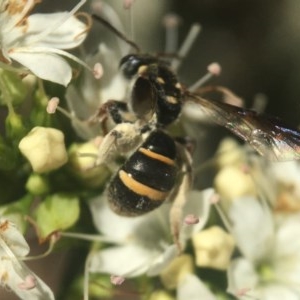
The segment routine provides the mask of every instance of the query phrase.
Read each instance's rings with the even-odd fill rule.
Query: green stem
[[[2,78],[2,76],[0,76],[0,88],[2,92],[3,96],[3,100],[4,100],[8,108],[8,110],[9,114],[14,115],[15,113],[12,103],[12,100],[10,95],[9,94],[5,85],[5,83]]]

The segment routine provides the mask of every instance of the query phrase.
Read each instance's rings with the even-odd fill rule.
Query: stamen
[[[191,86],[189,87],[189,91],[194,92],[200,87],[213,77],[215,76],[219,76],[221,72],[221,66],[217,63],[215,62],[208,65],[207,69],[208,73],[207,73],[197,81]]]
[[[115,285],[121,285],[125,280],[125,278],[121,276],[113,275],[111,275],[110,278],[111,283]]]
[[[57,232],[55,232],[50,235],[50,237],[49,248],[43,253],[39,255],[31,256],[22,257],[21,260],[24,261],[35,260],[39,259],[44,258],[51,254],[57,241],[60,239],[60,234]]]
[[[104,72],[103,69],[102,65],[99,63],[97,63],[94,65],[93,72],[95,79],[100,79],[103,75]]]
[[[23,47],[22,49],[21,47],[19,48],[14,49],[14,52],[31,53],[51,53],[58,54],[58,55],[66,57],[72,60],[82,66],[88,70],[93,73],[93,69],[83,61],[76,57],[76,56],[69,53],[63,50],[59,49],[52,48],[46,47],[35,47],[31,49],[27,47]]]
[[[49,114],[54,113],[57,111],[58,111],[73,122],[84,130],[85,130],[88,125],[88,122],[84,121],[81,120],[76,117],[74,113],[71,113],[65,109],[58,105],[56,105],[58,99],[58,101],[60,100],[56,97],[53,97],[49,102],[46,109]]]
[[[192,214],[187,215],[184,219],[184,223],[187,225],[194,225],[198,223],[199,223],[199,218],[196,216]]]
[[[210,63],[212,64],[208,65],[207,69],[211,74],[215,76],[219,76],[221,72],[221,67],[218,63],[214,62],[215,63]]]
[[[185,58],[195,41],[199,34],[201,30],[201,28],[200,24],[196,24],[198,23],[194,24],[193,24],[188,34],[188,35],[180,48],[178,52],[178,55],[179,59],[174,59],[171,64],[171,66],[175,71],[179,68],[183,58]]]
[[[223,101],[226,103],[236,106],[241,107],[243,107],[244,103],[243,99],[239,97],[234,93],[226,87],[218,86],[217,85],[216,90],[223,93],[224,97]]]
[[[180,18],[175,14],[171,13],[166,15],[163,19],[163,23],[166,29],[166,38],[165,53],[176,53],[176,52],[178,48],[178,29],[180,22]]]
[[[85,262],[84,271],[84,281],[83,286],[84,294],[83,299],[85,300],[89,300],[89,271],[91,263],[92,256],[93,252],[90,252],[87,257]]]
[[[213,204],[215,207],[219,215],[223,222],[223,223],[228,231],[228,232],[232,233],[232,227],[230,222],[225,212],[219,203],[220,201],[220,196],[217,194],[213,194],[210,200],[211,204]]]
[[[79,239],[89,241],[97,242],[115,243],[116,241],[117,240],[104,236],[102,236],[98,234],[86,234],[80,233],[64,232],[60,232],[60,235],[63,237]]]
[[[126,32],[128,33],[128,38],[132,40],[134,40],[135,34],[133,18],[133,6],[134,0],[123,0],[124,9],[127,9],[128,12],[126,18],[127,16],[127,22],[126,26],[127,28]]]

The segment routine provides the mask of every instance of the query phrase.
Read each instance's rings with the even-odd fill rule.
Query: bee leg
[[[171,231],[174,243],[176,244],[180,254],[182,251],[182,243],[180,240],[180,229],[182,226],[182,213],[185,203],[186,205],[188,191],[190,190],[192,181],[192,177],[191,158],[188,152],[182,145],[178,145],[178,149],[182,159],[182,169],[181,173],[180,184],[177,189],[173,191],[171,196],[173,200],[173,203],[169,214]]]
[[[124,121],[123,113],[128,113],[128,110],[127,103],[121,101],[113,100],[108,100],[108,101],[101,105],[98,109],[94,115],[89,118],[88,122],[93,123],[100,122],[103,134],[104,135],[108,134],[107,121],[110,116],[116,125],[126,121],[125,119]]]
[[[134,123],[121,123],[116,125],[113,129],[106,134],[98,149],[98,157],[95,163],[96,166],[102,163],[111,163],[114,159],[117,154],[125,154],[135,149],[142,141],[142,136],[140,131],[140,127]]]

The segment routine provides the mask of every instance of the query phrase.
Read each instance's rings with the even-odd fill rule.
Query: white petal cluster
[[[49,287],[26,266],[20,259],[21,258],[26,256],[29,252],[29,247],[23,236],[18,230],[14,224],[7,219],[1,218],[0,221],[0,257],[1,261],[0,268],[0,275],[1,285],[8,287],[21,299],[27,300],[54,300],[54,296]]]
[[[282,218],[273,215],[267,205],[259,202],[259,200],[252,197],[246,197],[235,200],[230,210],[230,217],[233,224],[233,234],[237,245],[244,256],[234,259],[231,263],[228,270],[228,276],[229,284],[228,291],[236,295],[240,294],[242,299],[241,291],[245,290],[245,298],[250,296],[259,299],[273,300],[288,299],[299,299],[300,295],[300,290],[299,286],[300,280],[300,244],[297,238],[300,233],[300,214],[292,214]]]
[[[90,272],[104,273],[113,274],[125,277],[134,277],[143,274],[150,276],[158,275],[178,254],[177,246],[173,243],[170,230],[169,219],[169,213],[171,204],[167,203],[152,212],[140,217],[131,218],[118,216],[107,206],[105,196],[96,198],[91,204],[91,211],[93,215],[94,222],[97,228],[109,242],[116,244],[116,246],[110,247],[93,254],[90,263]],[[198,216],[202,221],[192,226],[190,225],[183,225],[180,233],[180,238],[184,247],[187,240],[196,232],[202,229],[205,224],[209,214],[210,200],[213,190],[209,189],[203,192],[199,192],[193,191],[188,194],[188,200],[184,211],[184,215],[192,212]],[[132,257],[136,258],[133,261]]]
[[[0,67],[25,73],[29,72],[43,79],[51,81],[66,86],[70,81],[72,77],[72,71],[71,67],[63,57],[67,57],[77,61],[75,57],[61,49],[70,49],[78,46],[83,42],[87,34],[88,29],[86,24],[79,20],[73,15],[76,10],[71,13],[67,12],[28,15],[38,1],[34,0],[3,0],[0,6]],[[86,1],[82,1],[78,5],[79,8]]]

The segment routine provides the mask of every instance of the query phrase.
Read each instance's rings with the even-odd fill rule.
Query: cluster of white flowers
[[[66,51],[81,45],[90,31],[90,17],[86,14],[86,24],[75,15],[86,1],[82,0],[69,12],[28,14],[39,1],[35,0],[2,0],[0,7],[0,68],[17,74],[22,78],[28,74],[66,87],[64,94],[70,113],[59,107],[58,109],[70,118],[76,134],[87,142],[66,145],[64,133],[60,130],[38,124],[20,138],[18,149],[29,163],[34,173],[28,176],[26,187],[34,200],[43,199],[35,211],[35,221],[31,221],[37,229],[40,240],[46,240],[59,230],[61,237],[75,237],[102,243],[96,247],[93,243],[85,264],[84,299],[89,299],[89,277],[98,274],[110,275],[112,285],[121,285],[124,280],[144,276],[151,282],[152,278],[160,279],[161,289],[151,293],[150,299],[207,300],[226,299],[230,293],[238,299],[285,300],[300,299],[300,243],[297,238],[300,233],[300,166],[298,162],[270,163],[251,154],[231,140],[225,140],[220,147],[217,158],[219,168],[212,187],[202,191],[191,190],[185,195],[179,195],[186,199],[179,225],[178,240],[174,239],[170,224],[170,213],[173,203],[166,203],[152,212],[135,218],[121,217],[110,210],[104,188],[111,171],[103,165],[94,169],[99,147],[104,137],[95,138],[98,133],[98,126],[93,127],[88,120],[104,101],[111,99],[124,99],[128,93],[128,83],[117,71],[120,57],[128,51],[128,46],[122,41],[113,42],[114,48],[100,39],[96,53],[84,56],[83,61]],[[22,262],[29,251],[29,247],[22,234],[9,217],[10,212],[7,205],[0,209],[0,277],[1,285],[10,289],[22,299],[52,300],[54,296],[50,288]],[[88,203],[96,235],[63,232],[75,224],[80,214],[78,197],[57,193],[47,194],[52,189],[44,176],[65,165],[68,172],[73,172],[72,179],[78,179],[82,185],[95,190],[99,196],[89,196]],[[109,20],[114,27],[119,28],[121,23],[115,11],[105,2],[94,0],[91,5]],[[204,269],[213,269],[223,273],[227,281],[227,290],[213,287],[215,283],[198,274]],[[72,82],[72,66],[74,62],[84,67],[79,81]],[[54,113],[59,102],[56,97],[47,108],[49,113]],[[213,223],[212,211],[218,212],[223,222]],[[184,112],[199,119],[203,117],[192,109]],[[214,64],[211,74],[220,72],[219,66]],[[5,95],[5,89],[0,78],[1,96]],[[127,10],[134,1],[125,1],[124,6]],[[164,4],[156,3],[158,11]],[[75,186],[74,195],[79,190]],[[95,65],[94,71],[89,65]]]

